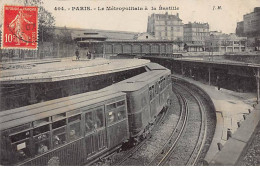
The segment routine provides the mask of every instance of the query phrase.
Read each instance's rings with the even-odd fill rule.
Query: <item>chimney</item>
[[[176,15],[179,19],[179,13],[178,13]]]

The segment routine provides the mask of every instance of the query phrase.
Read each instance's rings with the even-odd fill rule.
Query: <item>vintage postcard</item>
[[[260,108],[259,104],[260,92],[260,0],[95,0],[1,0],[0,5],[0,147],[0,166],[157,166],[260,166]]]

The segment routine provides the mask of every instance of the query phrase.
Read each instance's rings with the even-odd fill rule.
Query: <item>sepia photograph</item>
[[[260,9],[259,0],[103,0],[0,0],[0,166],[260,166]]]

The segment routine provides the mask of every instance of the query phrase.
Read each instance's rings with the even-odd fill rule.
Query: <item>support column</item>
[[[165,47],[165,56],[167,56],[167,46],[168,46],[166,42]]]
[[[152,52],[152,44],[149,44],[149,53],[151,56]]]
[[[159,52],[158,50],[159,53],[159,56],[161,56],[161,44],[158,44],[159,50],[158,48]]]
[[[30,104],[33,104],[37,102],[36,96],[35,92],[36,88],[34,84],[30,84],[30,88],[29,93],[30,91],[29,96],[30,96],[29,101]]]
[[[106,46],[104,42],[103,44],[103,58],[105,58],[105,51],[106,49],[105,48]]]
[[[143,53],[142,50],[143,52],[142,47],[144,45],[140,44],[141,55],[141,57]]]
[[[111,44],[112,48],[112,57],[114,53],[114,44]]]
[[[133,44],[131,44],[131,56],[133,53]]]
[[[211,85],[211,69],[210,65],[208,69],[209,73],[209,85]]]
[[[184,75],[183,64],[183,62],[181,62],[181,69],[182,77]]]

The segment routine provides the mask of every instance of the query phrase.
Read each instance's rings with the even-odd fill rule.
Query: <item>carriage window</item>
[[[106,107],[107,111],[111,110],[116,108],[116,103],[111,103],[113,104],[108,104]]]
[[[74,140],[80,137],[81,134],[80,129],[80,122],[72,124],[71,124],[69,128],[69,138],[70,140]]]
[[[46,125],[33,129],[33,136],[40,135],[38,134],[44,133],[50,130],[49,125]]]
[[[69,126],[69,138],[70,140],[74,140],[80,137],[81,133],[80,126],[81,115],[80,114],[69,118],[68,121],[70,123]]]
[[[55,130],[53,130],[53,145],[54,147],[58,147],[58,146],[63,144],[66,143],[66,132],[65,127],[61,127],[63,128],[59,128]]]
[[[96,122],[95,127],[99,128],[104,126],[104,123],[103,110],[104,109],[100,108],[96,110]]]
[[[108,118],[108,123],[109,125],[116,121],[115,112],[111,112],[113,111],[109,112],[108,111],[107,120]]]
[[[87,112],[85,115],[85,123],[86,133],[90,132],[94,130],[94,125],[93,116],[92,112]]]
[[[117,103],[117,107],[125,105],[125,101],[123,100],[118,102]]]
[[[45,118],[44,118],[33,122],[33,126],[35,127],[49,122],[49,117]]]
[[[30,126],[30,123],[26,123],[28,124],[25,124],[12,128],[8,131],[10,131],[10,133],[14,133],[22,131],[30,128],[31,124]]]
[[[30,131],[24,131],[26,132],[22,132],[11,136],[10,137],[12,143],[15,142],[26,139],[30,137]]]
[[[58,121],[57,121],[52,124],[52,129],[55,129],[66,125],[66,119]]]
[[[123,107],[121,108],[120,108],[117,114],[118,121],[119,120],[125,119],[126,115],[125,108]]]

